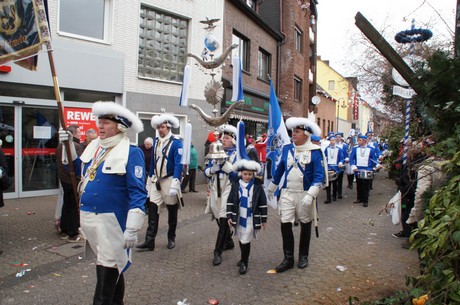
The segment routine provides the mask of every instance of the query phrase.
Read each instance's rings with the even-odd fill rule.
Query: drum
[[[336,171],[330,170],[328,172],[328,178],[329,182],[336,180],[338,177],[338,173]]]
[[[357,177],[361,179],[373,179],[374,177],[374,171],[363,170],[359,170],[358,173]]]

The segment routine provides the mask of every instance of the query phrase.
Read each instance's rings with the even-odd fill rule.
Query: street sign
[[[416,94],[414,90],[410,88],[405,88],[398,86],[393,86],[393,95],[396,95],[402,97],[406,99],[410,99]]]

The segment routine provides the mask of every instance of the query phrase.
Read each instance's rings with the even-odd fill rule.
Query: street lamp
[[[339,113],[340,107],[342,108],[346,108],[347,106],[346,102],[343,98],[339,98],[337,101],[337,125],[336,123],[337,132],[339,132]],[[342,101],[342,104],[340,104],[340,101]]]

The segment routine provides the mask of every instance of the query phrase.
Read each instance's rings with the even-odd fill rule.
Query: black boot
[[[240,241],[239,246],[240,244],[241,255],[241,259],[239,269],[239,273],[242,274],[246,274],[247,272],[248,266],[248,262],[250,251],[250,243],[244,244],[243,245]]]
[[[152,202],[148,202],[148,225],[145,238],[145,242],[136,246],[136,248],[141,249],[146,249],[150,251],[153,251],[155,247],[155,238],[157,234],[159,222],[158,205]]]
[[[113,268],[105,267],[101,265],[97,265],[96,268],[97,276],[97,280],[96,289],[93,300],[93,305],[112,305],[115,294],[117,294],[117,299],[123,300],[123,295],[120,294],[123,293],[124,295],[124,290],[116,293],[117,282],[119,277],[119,273],[117,268]]]
[[[167,205],[168,213],[168,227],[169,225],[168,232],[168,243],[167,248],[172,250],[175,246],[175,241],[177,224],[178,210],[179,207],[178,204],[174,204],[176,205]]]
[[[219,221],[219,229],[216,242],[214,251],[213,264],[215,266],[220,265],[222,260],[221,256],[223,251],[223,246],[226,241],[225,239],[228,234],[229,228],[227,222],[227,218],[220,218]]]
[[[327,199],[327,200],[323,202],[326,204],[332,203],[331,202],[331,190],[329,185],[326,189]]]
[[[281,223],[281,230],[283,241],[283,245],[284,259],[276,268],[277,273],[283,272],[293,268],[294,264],[294,238],[292,230],[292,223]]]
[[[233,249],[235,247],[234,242],[232,238],[233,233],[231,229],[229,228],[227,231],[226,236],[225,236],[223,245],[222,250],[224,251]],[[227,225],[227,222],[226,223]]]
[[[298,268],[303,269],[307,267],[308,265],[309,247],[310,243],[311,233],[312,222],[304,223],[301,222],[300,242],[299,243],[299,255]]]
[[[123,297],[124,297],[125,286],[123,273],[119,275],[118,281],[115,289],[115,293],[113,299],[112,305],[124,305]]]

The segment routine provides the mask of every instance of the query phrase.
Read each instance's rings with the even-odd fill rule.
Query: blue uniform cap
[[[360,135],[357,137],[363,139],[367,140],[369,138],[365,135]]]
[[[313,134],[311,136],[311,141],[320,141],[321,139],[321,137]]]

